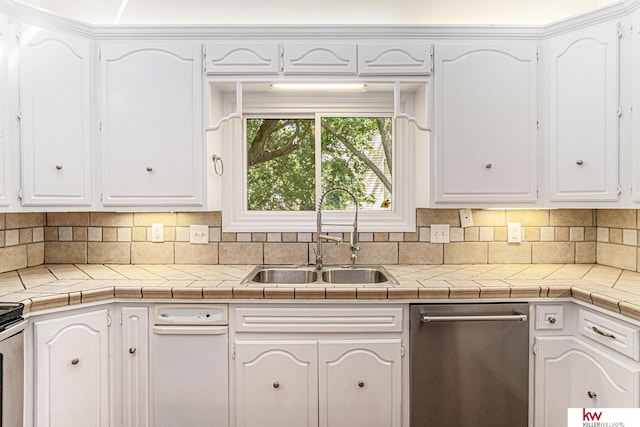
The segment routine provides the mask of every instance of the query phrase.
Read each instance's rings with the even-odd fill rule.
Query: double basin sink
[[[376,265],[372,266],[327,266],[318,271],[315,266],[259,266],[253,269],[241,284],[253,285],[276,284],[301,284],[334,285],[394,285],[398,283],[394,277],[381,266]]]

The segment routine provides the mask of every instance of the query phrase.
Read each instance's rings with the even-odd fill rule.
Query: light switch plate
[[[433,224],[430,226],[431,238],[431,243],[449,243],[449,230],[450,226],[447,224]]]
[[[459,213],[460,215],[460,219],[461,227],[463,228],[472,227],[473,225],[473,220],[472,213],[471,209],[460,209]]]
[[[508,243],[519,243],[522,241],[521,230],[521,224],[519,223],[508,223]]]
[[[151,241],[154,242],[163,242],[164,240],[163,224],[161,223],[153,223],[151,229]]]
[[[190,243],[195,244],[209,244],[209,229],[208,225],[190,225]]]

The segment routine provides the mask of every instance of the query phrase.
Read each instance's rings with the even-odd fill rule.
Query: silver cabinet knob
[[[357,384],[359,388],[363,388],[365,385],[364,381],[360,380]]]
[[[492,163],[487,163],[486,165],[485,163],[485,168],[487,169],[491,169],[492,167]]]
[[[153,169],[151,166],[147,166],[146,169],[149,173],[150,172],[154,170]]]
[[[591,391],[587,391],[587,394],[589,398],[593,399],[597,397],[597,394],[596,393]]]
[[[129,348],[129,350],[128,350],[131,355],[132,353],[132,355],[136,353],[136,348],[132,347],[133,348]]]
[[[58,164],[54,167],[58,170],[62,170],[63,168],[64,167],[60,164]]]
[[[278,383],[277,381],[273,383],[273,387],[276,389],[278,389],[280,386],[279,381]]]
[[[584,164],[583,160],[582,159],[578,159],[576,162],[576,164],[580,166]]]
[[[79,364],[79,359],[77,358],[75,358],[71,360],[71,364],[74,365],[74,366]]]

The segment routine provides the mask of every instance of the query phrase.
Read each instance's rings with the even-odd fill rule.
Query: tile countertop
[[[245,300],[252,299],[275,300],[392,300],[396,301],[452,299],[555,298],[571,297],[595,305],[636,320],[640,320],[640,273],[595,264],[493,264],[459,265],[394,265],[385,267],[400,283],[395,286],[345,286],[291,285],[241,286],[240,282],[255,266],[249,265],[148,265],[50,264],[0,274],[0,302],[23,302],[27,312],[113,299],[155,300],[159,299],[206,300]]]

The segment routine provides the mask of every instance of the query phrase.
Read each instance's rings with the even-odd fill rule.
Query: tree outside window
[[[360,201],[359,209],[372,210],[385,210],[390,208],[393,182],[392,175],[393,160],[392,121],[390,117],[372,117],[318,115],[314,118],[246,118],[247,177],[247,206],[249,211],[314,211],[318,195],[317,179],[321,180],[319,191],[323,192],[334,187],[344,187],[353,192]],[[322,208],[329,210],[342,210],[354,208],[352,200],[343,192],[334,192],[329,194]]]

